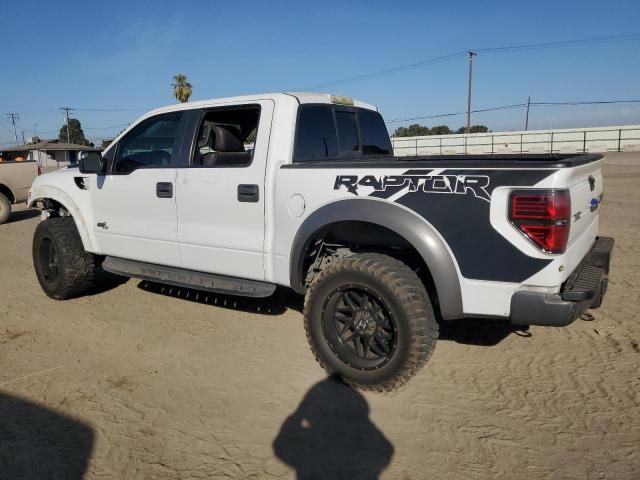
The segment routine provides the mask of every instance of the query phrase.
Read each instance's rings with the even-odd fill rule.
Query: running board
[[[276,289],[276,285],[264,282],[193,271],[172,267],[163,266],[108,256],[102,264],[103,269],[115,274],[130,277],[166,284],[224,294],[228,294],[249,297],[267,297],[272,295]]]

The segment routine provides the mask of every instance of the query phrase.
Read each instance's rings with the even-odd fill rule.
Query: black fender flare
[[[290,283],[292,288],[301,294],[305,292],[303,271],[305,253],[314,237],[324,228],[330,224],[342,221],[363,221],[384,227],[401,236],[419,252],[433,277],[443,319],[461,318],[463,314],[462,296],[460,283],[455,261],[445,243],[433,227],[420,217],[401,206],[381,200],[362,198],[335,201],[319,208],[307,217],[297,231],[292,245],[290,259]]]

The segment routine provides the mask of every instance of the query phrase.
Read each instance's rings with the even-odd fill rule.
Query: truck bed
[[[5,196],[7,196],[12,203],[20,203],[26,201],[29,189],[33,181],[38,176],[38,164],[34,161],[5,161],[0,163],[0,192],[4,192]]]

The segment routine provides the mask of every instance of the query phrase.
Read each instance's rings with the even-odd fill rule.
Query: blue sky
[[[88,137],[95,139],[112,136],[148,109],[175,102],[171,95],[172,74],[185,73],[194,87],[193,100],[271,91],[304,89],[335,80],[381,70],[470,49],[640,33],[640,3],[636,1],[461,1],[452,2],[410,1],[223,2],[219,1],[108,1],[9,2],[2,1],[3,70],[0,79],[0,145],[14,140],[5,113],[17,112],[26,136],[32,136],[36,122],[40,137],[55,137],[63,121],[59,106],[74,106]],[[475,59],[473,104],[476,109],[525,102],[529,94],[534,101],[640,99],[640,36],[630,41],[508,53],[482,53]],[[446,62],[364,80],[328,85],[321,90],[353,96],[378,105],[387,120],[466,110],[467,59],[461,57]],[[602,106],[538,107],[531,110],[530,128],[593,126],[640,123],[640,103]],[[494,130],[522,128],[524,113],[521,109],[473,115],[473,123],[484,123]],[[447,124],[456,128],[465,124],[464,116],[420,121],[425,125]]]

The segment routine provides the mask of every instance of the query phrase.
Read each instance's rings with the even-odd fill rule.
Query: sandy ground
[[[289,296],[263,301],[248,301],[150,285],[132,280],[88,297],[60,303],[48,299],[39,288],[31,265],[31,240],[38,218],[30,211],[20,211],[0,231],[0,479],[153,478],[341,478],[428,479],[519,478],[640,479],[640,258],[640,154],[609,156],[606,167],[606,192],[601,231],[617,238],[610,291],[594,322],[579,321],[564,329],[532,327],[528,336],[500,322],[467,320],[446,325],[431,362],[403,390],[389,395],[361,394],[326,379],[310,353],[303,332],[299,298]]]

